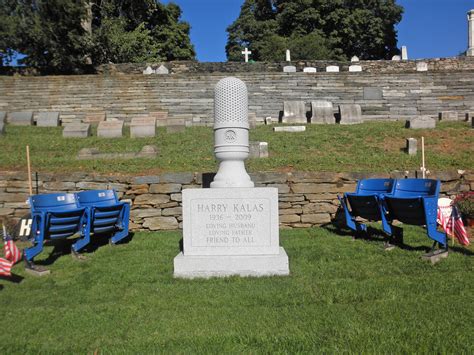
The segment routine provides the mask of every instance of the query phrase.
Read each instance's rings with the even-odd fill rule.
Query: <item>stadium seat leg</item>
[[[71,255],[74,259],[79,260],[87,260],[87,257],[85,255],[81,254],[73,248],[75,247],[73,246],[71,246]]]
[[[25,271],[30,274],[37,276],[44,276],[50,274],[50,270],[49,270],[42,266],[36,265],[32,260],[28,260],[24,254],[24,257]]]

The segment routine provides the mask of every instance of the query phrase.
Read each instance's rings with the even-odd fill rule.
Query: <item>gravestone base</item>
[[[181,278],[196,278],[225,277],[229,276],[256,277],[281,275],[282,276],[289,275],[289,265],[288,256],[283,248],[280,246],[280,253],[276,255],[244,255],[222,256],[186,256],[182,253],[178,254],[174,260],[174,277]]]
[[[256,276],[289,275],[289,265],[287,253],[279,245],[278,188],[212,188],[210,189],[185,189],[182,194],[183,204],[183,251],[174,258],[174,277],[183,278],[241,276]]]

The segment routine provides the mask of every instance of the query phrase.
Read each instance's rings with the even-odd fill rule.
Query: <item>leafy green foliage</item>
[[[298,1],[284,0],[246,0],[242,6],[240,16],[227,30],[229,35],[226,50],[228,59],[236,61],[242,60],[240,52],[243,47],[247,47],[253,52],[251,57],[255,60],[275,60],[276,54],[271,50],[276,48],[279,54],[284,43],[292,52],[292,59],[298,60],[307,59],[347,59],[354,55],[358,56],[363,59],[376,59],[389,58],[398,52],[395,26],[401,19],[403,9],[392,0],[302,0]],[[283,56],[278,56],[281,61]]]
[[[35,260],[51,270],[51,275],[39,278],[26,273],[21,262],[11,270],[25,279],[18,283],[1,279],[1,311],[4,318],[13,319],[0,335],[0,351],[5,354],[55,353],[68,354],[150,353],[257,354],[307,353],[454,353],[471,353],[473,346],[472,332],[474,279],[474,261],[471,250],[457,245],[450,250],[449,257],[434,266],[419,258],[430,246],[430,241],[421,227],[404,226],[406,244],[411,248],[384,251],[382,237],[373,236],[368,240],[353,240],[349,234],[337,233],[332,227],[280,231],[281,243],[289,257],[291,276],[285,277],[242,278],[237,277],[187,280],[173,279],[173,259],[179,252],[180,232],[137,233],[129,243],[112,247],[105,244],[86,252],[87,260],[79,261],[70,257],[70,241],[49,243]]]
[[[14,51],[27,55],[22,61],[26,65],[58,72],[70,72],[92,64],[96,65],[111,62],[138,62],[183,59],[192,59],[196,56],[189,37],[190,25],[180,20],[181,10],[176,4],[165,5],[151,0],[132,1],[128,0],[104,0],[92,2],[85,0],[76,1],[72,0],[26,0],[20,1],[0,0],[0,60],[6,62]]]

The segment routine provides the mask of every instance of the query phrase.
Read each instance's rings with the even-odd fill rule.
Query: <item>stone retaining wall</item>
[[[207,187],[212,179],[212,174],[191,173],[170,173],[153,176],[123,176],[95,175],[83,173],[77,173],[68,175],[50,174],[40,174],[38,184],[40,193],[71,192],[82,190],[114,188],[121,198],[132,203],[131,220],[130,229],[135,230],[161,230],[178,229],[182,227],[181,193],[183,189]],[[328,223],[335,218],[339,204],[337,194],[354,191],[358,179],[373,177],[390,177],[394,178],[415,177],[415,172],[394,172],[386,174],[294,172],[290,173],[265,172],[250,174],[257,186],[277,187],[279,191],[280,228],[293,228],[317,226]],[[26,202],[28,196],[27,174],[22,172],[0,172],[0,219],[13,221],[29,212]],[[442,183],[441,190],[443,195],[452,196],[461,192],[474,190],[474,172],[458,172],[434,172],[429,177],[441,179]]]

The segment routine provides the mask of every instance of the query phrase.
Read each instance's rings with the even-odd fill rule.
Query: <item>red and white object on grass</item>
[[[441,226],[448,236],[452,236],[456,237],[461,244],[466,246],[470,244],[470,242],[459,212],[453,204],[453,200],[446,198],[439,198],[438,202],[437,223]]]
[[[21,252],[15,244],[13,240],[7,234],[5,226],[3,226],[4,244],[4,250],[5,258],[0,258],[0,276],[11,276],[11,270],[14,264],[21,260],[22,256]]]

